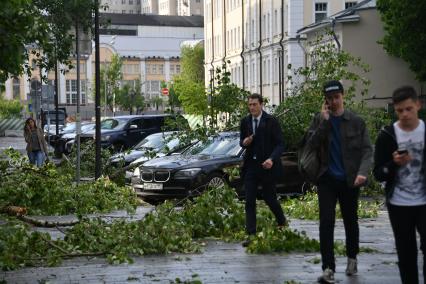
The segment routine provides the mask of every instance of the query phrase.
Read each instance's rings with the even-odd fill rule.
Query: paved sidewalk
[[[315,283],[317,277],[321,272],[320,264],[316,263],[320,257],[318,253],[269,254],[262,255],[248,254],[240,243],[226,243],[219,241],[212,240],[207,242],[204,252],[200,254],[176,254],[164,256],[148,256],[135,258],[133,264],[110,265],[102,258],[87,259],[83,258],[67,260],[58,267],[25,268],[20,270],[7,272],[0,272],[0,279],[5,279],[9,283],[178,283],[177,278],[182,282],[186,281],[199,280],[203,283],[285,283],[290,280],[294,283]],[[360,221],[360,237],[361,247],[375,248],[378,252],[359,255],[359,272],[357,276],[347,277],[344,273],[346,257],[337,257],[337,264],[336,283],[381,283],[385,284],[400,283],[392,234],[386,212],[380,212],[378,219],[365,219]],[[306,231],[307,235],[314,238],[318,238],[318,223],[313,221],[292,220],[290,226],[294,229]],[[343,225],[341,221],[336,221],[336,239],[343,240],[344,235]],[[146,214],[146,209],[139,212]]]

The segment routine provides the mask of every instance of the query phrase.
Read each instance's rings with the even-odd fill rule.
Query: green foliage
[[[0,119],[20,118],[21,114],[22,106],[19,100],[7,100],[0,96]]]
[[[208,107],[207,96],[205,95],[204,76],[204,47],[197,45],[193,47],[185,46],[181,47],[181,73],[173,77],[173,82],[174,90],[185,112],[189,114],[194,114],[206,116],[207,114],[207,105]]]
[[[122,60],[118,54],[113,54],[111,58],[111,62],[105,63],[109,65],[101,66],[100,73],[100,87],[101,105],[103,106],[107,105],[112,112],[113,108],[114,100],[117,105],[117,100],[121,95],[119,83],[122,78],[121,67],[122,69]],[[92,98],[95,98],[95,88],[93,88],[92,94]],[[106,97],[106,102],[104,101]]]
[[[54,265],[58,263],[58,258],[61,252],[54,248],[49,246],[48,242],[52,241],[48,233],[29,232],[29,226],[15,222],[11,222],[9,223],[0,225],[0,267],[4,270],[12,270],[26,266],[32,266],[43,263],[51,265]],[[46,259],[41,259],[40,256],[46,256]]]
[[[283,128],[284,139],[289,150],[297,149],[297,146],[315,114],[319,112],[324,101],[324,97],[322,91],[322,87],[325,82],[331,80],[342,80],[348,83],[345,92],[345,103],[346,107],[352,108],[354,105],[353,99],[357,91],[363,95],[367,93],[369,82],[366,78],[359,74],[368,72],[368,66],[361,62],[360,58],[357,58],[344,51],[338,51],[334,44],[333,38],[331,33],[318,36],[314,42],[310,42],[306,45],[314,47],[308,54],[309,59],[307,66],[293,70],[294,76],[289,76],[289,80],[292,86],[289,90],[286,98],[283,103],[278,106],[275,113],[278,116]]]
[[[211,113],[212,127],[217,127],[218,116],[220,116],[219,120],[222,122],[218,125],[224,125],[226,129],[234,128],[238,129],[240,120],[247,112],[247,98],[250,93],[240,88],[235,84],[231,82],[230,77],[231,73],[227,69],[227,64],[223,64],[221,68],[216,68],[215,83],[213,90],[210,94],[211,98]]]
[[[95,169],[96,165],[95,160],[95,140],[91,140],[81,144],[80,155],[80,175],[84,177],[94,177]],[[77,151],[75,143],[72,149],[70,155],[67,156],[67,160],[63,161],[61,165],[58,169],[59,172],[70,175],[75,176],[75,166],[77,163]],[[103,165],[102,171],[105,176],[112,173],[111,172],[112,169],[106,167],[108,160],[112,155],[109,149],[101,148],[101,165]]]
[[[15,251],[23,252],[24,259],[32,259],[37,256],[37,264],[55,264],[65,257],[84,255],[105,255],[111,263],[131,262],[134,255],[162,254],[175,252],[188,253],[198,252],[201,248],[200,239],[212,237],[219,238],[229,241],[241,240],[245,237],[244,226],[244,204],[238,201],[235,191],[229,188],[213,189],[196,198],[194,202],[186,202],[181,209],[177,210],[172,202],[166,202],[158,206],[140,221],[130,222],[123,220],[108,222],[98,219],[89,220],[85,219],[66,232],[64,240],[47,241],[40,241],[40,235],[34,235],[24,230],[13,239],[7,238],[8,232],[8,226],[0,226],[0,250],[2,244],[9,249],[6,254],[0,254],[0,264],[8,263],[3,268],[12,269],[22,266],[35,264],[35,261],[27,262],[22,258],[13,258],[10,252]],[[286,229],[280,232],[276,227],[274,218],[265,205],[260,204],[258,223],[259,227],[259,233],[250,248],[248,252],[311,251],[318,251],[318,242],[309,239],[303,234]],[[31,255],[31,249],[36,246],[43,246],[41,250],[34,250],[35,255]]]
[[[37,50],[34,49],[30,51],[34,55],[38,66],[40,66],[44,69],[51,70],[54,65],[57,61],[66,65],[70,64],[70,55],[72,52],[74,37],[69,31],[72,26],[78,21],[81,30],[88,31],[92,26],[92,11],[99,8],[94,7],[94,2],[90,0],[76,0],[72,1],[64,0],[10,0],[2,2],[2,9],[0,9],[0,30],[8,31],[0,36],[0,82],[5,81],[9,75],[18,76],[25,72],[31,77],[32,66],[28,63],[29,55],[26,45],[37,44]]]
[[[120,106],[122,110],[126,110],[130,111],[130,114],[133,114],[133,109],[136,108],[136,113],[138,113],[145,108],[145,103],[144,98],[141,92],[141,88],[140,80],[136,80],[135,82],[135,86],[134,87],[129,85],[130,84],[126,84],[119,90],[118,95],[116,98],[116,105]]]
[[[288,199],[283,203],[284,211],[290,216],[294,218],[300,219],[313,220],[319,220],[319,205],[318,200],[317,193],[313,192],[309,192],[299,198],[294,198]],[[372,201],[360,200],[358,210],[358,218],[374,218],[378,216],[378,211],[381,205],[380,201]],[[342,219],[340,206],[337,202],[336,211],[336,218]]]
[[[388,53],[404,60],[409,64],[410,68],[416,75],[419,81],[426,81],[426,51],[424,47],[426,44],[426,21],[424,17],[424,11],[426,11],[426,2],[422,0],[379,0],[377,3],[377,8],[381,15],[381,18],[384,25],[385,33],[384,37],[381,42]]]
[[[256,238],[249,244],[248,251],[252,253],[260,253],[283,252],[315,252],[319,251],[319,242],[314,239],[309,239],[304,232],[299,233],[299,232],[288,229],[281,230],[277,228],[267,228],[256,234]]]
[[[10,205],[18,206],[27,208],[29,214],[36,215],[62,215],[74,213],[78,215],[99,212],[107,212],[117,209],[126,209],[130,211],[134,210],[137,204],[137,199],[132,189],[127,187],[119,187],[114,183],[105,178],[101,178],[94,182],[77,185],[73,182],[74,175],[64,172],[59,172],[53,164],[47,164],[40,168],[37,168],[29,164],[20,154],[15,151],[9,150],[10,161],[1,163],[1,168],[7,169],[0,174],[0,208]],[[19,186],[15,186],[17,181],[19,181]]]

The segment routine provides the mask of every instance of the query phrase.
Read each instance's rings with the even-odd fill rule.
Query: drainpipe
[[[262,9],[261,2],[263,0],[258,0],[259,2],[259,41],[259,45],[257,49],[259,54],[259,69],[260,75],[259,73],[260,93],[261,97],[263,94],[263,81],[262,74],[263,76],[262,63],[263,65],[262,58],[261,48],[262,44],[262,12],[261,14]]]
[[[284,47],[283,42],[285,34],[284,29],[284,0],[282,0],[281,3],[281,38],[278,44],[282,47],[281,48],[279,56],[279,101],[281,103],[284,99]]]
[[[341,48],[341,44],[338,39],[335,33],[335,23],[336,21],[333,17],[332,22],[332,34],[334,39],[338,46],[338,50],[340,53]]]
[[[245,50],[244,33],[244,0],[240,0],[242,1],[242,23],[241,21],[242,27],[242,36],[241,40],[242,44],[242,49],[240,55],[240,56],[242,60],[242,87],[245,91],[245,61],[244,54]]]
[[[212,42],[212,54],[211,67],[213,71],[213,77],[214,75],[214,63],[213,65],[214,59],[214,15],[213,10],[214,12],[213,5],[214,0],[211,0],[211,24]],[[212,78],[211,79],[212,81]]]
[[[226,30],[226,0],[223,0],[223,20],[224,42],[224,55],[222,59],[223,63],[226,64],[227,48]]]

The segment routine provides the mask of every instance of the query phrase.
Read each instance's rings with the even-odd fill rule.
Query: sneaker
[[[332,269],[328,268],[326,268],[323,272],[322,277],[321,275],[318,279],[318,283],[335,283],[334,276],[334,271]]]
[[[346,273],[346,275],[350,276],[356,274],[357,272],[357,259],[352,258],[348,258],[347,265],[347,267],[345,271]]]

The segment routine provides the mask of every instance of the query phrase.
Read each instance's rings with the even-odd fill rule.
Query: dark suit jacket
[[[254,154],[256,154],[256,160],[262,162],[269,158],[273,160],[272,172],[278,176],[282,174],[282,166],[280,157],[284,149],[284,146],[281,128],[277,119],[263,110],[262,116],[260,121],[252,144],[246,147],[242,144],[244,139],[253,133],[252,115],[249,115],[242,119],[240,125],[240,145],[244,148],[246,148],[244,159],[245,163],[249,160],[253,159]]]

